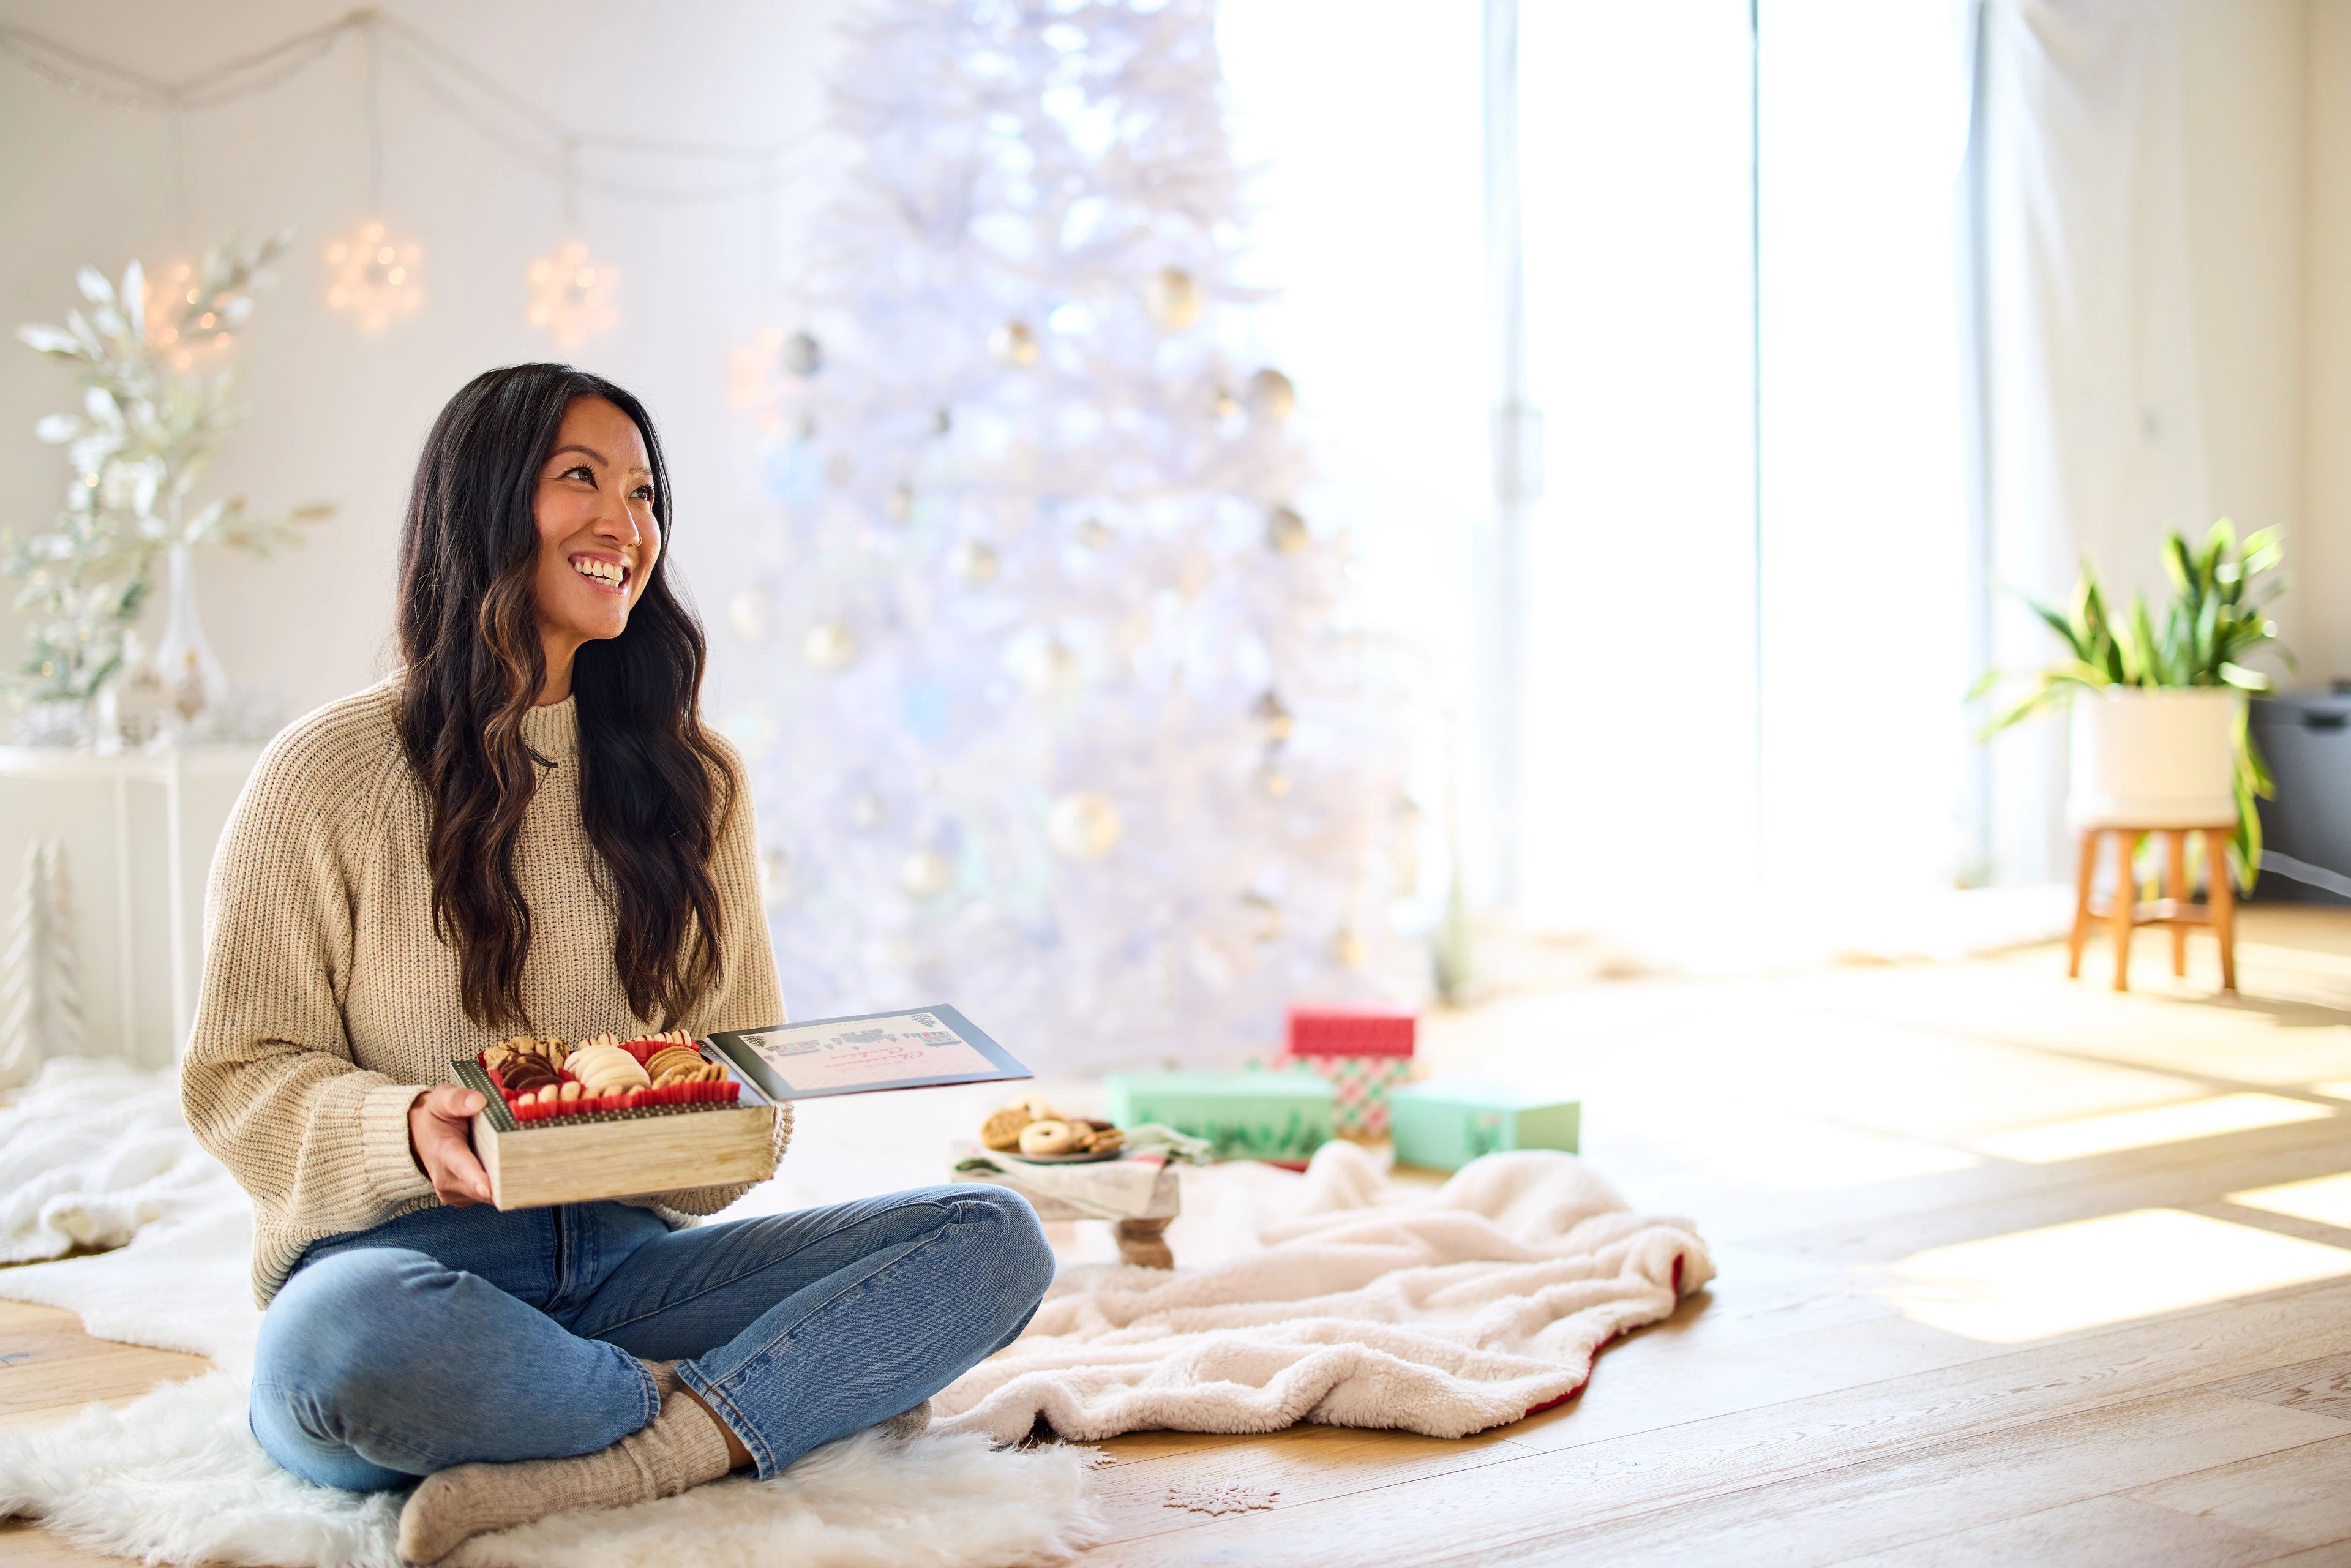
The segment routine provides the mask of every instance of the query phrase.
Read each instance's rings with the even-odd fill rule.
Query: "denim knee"
[[[282,1288],[265,1312],[256,1344],[254,1382],[301,1393],[321,1408],[364,1406],[383,1396],[398,1397],[411,1384],[414,1369],[384,1354],[385,1346],[406,1338],[393,1327],[420,1290],[454,1272],[427,1254],[405,1249],[365,1247],[334,1254],[299,1270]]]
[[[1056,1260],[1041,1224],[1027,1197],[1005,1186],[987,1183],[958,1184],[954,1190],[957,1199],[983,1206],[1005,1232],[997,1260],[1008,1291],[1019,1295],[1024,1308],[1034,1306],[1055,1278]]]

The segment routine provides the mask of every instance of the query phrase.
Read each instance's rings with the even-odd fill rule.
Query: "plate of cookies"
[[[1118,1158],[1124,1149],[1124,1133],[1107,1121],[1061,1114],[1040,1097],[1031,1096],[1010,1103],[989,1116],[981,1127],[981,1143],[992,1152],[1027,1163],[1041,1165],[1091,1163]]]

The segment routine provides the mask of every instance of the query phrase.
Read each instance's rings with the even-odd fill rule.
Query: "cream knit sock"
[[[560,1511],[618,1508],[672,1495],[725,1476],[730,1468],[727,1448],[720,1427],[703,1406],[681,1392],[667,1393],[654,1422],[600,1451],[567,1458],[457,1466],[426,1477],[405,1503],[401,1515],[397,1545],[404,1561],[434,1564],[472,1535],[504,1530]]]

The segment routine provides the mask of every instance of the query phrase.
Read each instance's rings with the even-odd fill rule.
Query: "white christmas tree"
[[[1211,0],[882,0],[858,22],[832,102],[836,128],[861,151],[805,274],[806,329],[771,336],[737,378],[778,431],[772,478],[782,513],[771,568],[731,602],[737,633],[765,644],[759,706],[737,721],[755,760],[778,958],[795,1015],[814,1017],[950,1000],[1041,1070],[1234,1060],[1279,1047],[1283,1003],[1411,992],[1420,976],[1388,929],[1389,859],[1403,812],[1394,728],[1364,694],[1359,645],[1334,623],[1343,550],[1294,507],[1305,468],[1285,426],[1297,397],[1288,378],[1248,351],[1250,292],[1234,282],[1240,182],[1221,123]]]

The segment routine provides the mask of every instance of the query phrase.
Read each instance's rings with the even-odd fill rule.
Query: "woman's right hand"
[[[462,1207],[491,1200],[491,1190],[486,1175],[470,1144],[470,1119],[484,1107],[484,1096],[473,1090],[444,1084],[425,1090],[416,1097],[408,1113],[412,1155],[444,1205]]]

